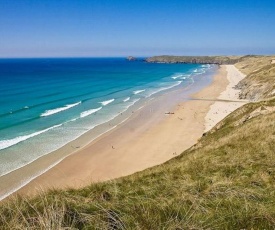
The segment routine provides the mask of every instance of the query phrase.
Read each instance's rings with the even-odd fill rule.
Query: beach
[[[238,71],[236,67],[232,65],[227,65],[226,67],[228,84],[223,92],[217,97],[217,101],[211,105],[209,110],[205,118],[205,132],[209,131],[211,128],[226,116],[241,106],[248,102],[248,101],[244,100],[240,100],[238,97],[240,90],[238,90],[234,88],[238,83],[240,81],[245,77],[245,75],[239,71]]]
[[[126,121],[122,123],[114,129],[101,136],[84,147],[79,149],[52,168],[26,185],[18,191],[19,194],[30,195],[52,188],[66,188],[70,187],[77,188],[90,184],[92,182],[104,181],[128,175],[162,163],[178,155],[196,143],[203,133],[232,111],[247,102],[242,101],[238,101],[238,91],[232,87],[241,79],[244,77],[234,66],[221,66],[214,77],[211,84],[193,95],[187,101],[179,97],[175,106],[168,111],[161,110],[163,104],[175,99],[175,96],[180,92],[174,91],[174,92],[162,95],[158,98],[152,100],[142,108],[136,112]]]
[[[1,60],[0,76],[2,83],[0,92],[2,105],[0,110],[0,200],[10,195],[50,169],[67,157],[85,147],[94,140],[121,127],[124,123],[129,121],[142,111],[149,109],[148,116],[139,124],[136,118],[134,122],[139,128],[144,126],[144,121],[151,124],[156,123],[163,118],[163,114],[170,111],[179,103],[187,99],[192,94],[210,84],[213,75],[217,69],[216,65],[187,64],[183,65],[171,64],[155,64],[142,61],[129,62],[123,58],[113,58],[63,59],[55,59]],[[34,69],[44,69],[41,73],[37,73]],[[7,70],[11,71],[7,77]],[[18,72],[20,72],[20,77],[18,80]],[[11,64],[12,68],[8,68]]]

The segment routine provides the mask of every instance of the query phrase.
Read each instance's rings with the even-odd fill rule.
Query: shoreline
[[[124,122],[114,129],[104,134],[86,146],[78,150],[57,164],[46,172],[36,178],[19,190],[14,194],[30,195],[49,188],[61,188],[72,187],[76,188],[84,186],[94,182],[103,181],[128,175],[162,163],[181,153],[188,148],[195,144],[204,132],[204,120],[211,105],[215,105],[216,101],[207,101],[203,100],[207,96],[213,98],[218,98],[228,85],[230,79],[225,78],[225,66],[222,66],[213,78],[213,82],[208,86],[192,96],[193,100],[185,101],[180,103],[172,110],[174,114],[157,116],[158,121],[145,124],[140,123],[144,118],[152,113],[152,108],[146,105]],[[130,130],[136,128],[135,125],[140,127],[136,130]],[[155,141],[158,145],[152,145]]]
[[[184,100],[192,93],[189,92],[197,91],[209,84],[212,77],[217,68],[215,67],[211,70],[202,79],[201,77],[193,76],[192,84],[182,86],[173,88],[167,92],[161,93],[143,102],[141,100],[128,110],[119,114],[113,119],[95,127],[69,143],[58,149],[35,160],[23,167],[17,169],[0,177],[0,200],[2,200],[16,192],[36,178],[46,172],[66,158],[82,149],[91,143],[97,141],[102,136],[108,135],[111,131],[120,127],[120,125],[126,122],[142,110],[144,106],[148,106],[156,100],[157,102],[161,98],[168,98],[170,101],[165,103],[167,111],[170,111],[171,99]],[[154,118],[160,119],[160,116]],[[181,95],[181,99],[177,98]]]

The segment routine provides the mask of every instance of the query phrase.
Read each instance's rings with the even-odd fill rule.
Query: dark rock
[[[129,61],[133,61],[138,60],[136,58],[132,56],[128,56],[126,59]]]

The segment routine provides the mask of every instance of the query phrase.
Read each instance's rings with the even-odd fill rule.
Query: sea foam
[[[139,98],[137,99],[136,99],[129,103],[126,108],[127,109],[133,105],[141,99]]]
[[[88,110],[81,113],[80,116],[82,118],[90,115],[100,110],[101,109],[103,108],[101,107],[98,108],[89,110]]]
[[[124,99],[123,102],[126,102],[130,100],[130,97],[128,97]]]
[[[60,125],[56,125],[40,131],[30,134],[22,136],[19,136],[15,138],[7,140],[1,140],[0,143],[0,150],[5,149],[12,146],[17,144],[28,139],[38,135],[46,132],[57,127],[61,126],[63,124],[58,124]]]
[[[102,102],[98,102],[100,103],[104,106],[105,106],[113,102],[115,99],[111,99],[109,100],[104,101]]]
[[[134,94],[138,94],[145,91],[145,89],[141,90],[139,90],[133,91]]]
[[[176,83],[170,86],[160,88],[154,91],[147,96],[148,97],[152,96],[152,95],[165,90],[172,88],[176,86],[177,86],[183,82],[181,81],[177,81]]]
[[[181,77],[184,75],[181,73],[176,73],[172,75],[171,78],[175,80],[176,79]]]
[[[73,104],[69,104],[63,107],[58,108],[50,110],[47,110],[39,116],[44,117],[52,115],[60,112],[71,108],[80,104],[81,104],[81,101]]]

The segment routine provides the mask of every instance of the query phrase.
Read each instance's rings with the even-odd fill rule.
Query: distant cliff
[[[247,99],[255,101],[270,98],[275,97],[275,56],[260,56],[256,57],[249,57],[242,60],[235,64],[236,67],[245,74],[247,75],[243,80],[238,83],[236,87],[241,90],[239,97],[242,99]]]
[[[249,57],[247,56],[174,56],[165,55],[161,56],[156,56],[148,58],[144,61],[154,63],[187,63],[206,64],[235,64],[241,60],[242,58]],[[253,55],[248,55],[251,56]]]
[[[161,56],[156,56],[145,59],[146,62],[153,63],[185,63],[208,64],[233,64],[242,72],[248,76],[237,84],[236,88],[241,90],[239,97],[242,99],[247,99],[255,101],[263,99],[275,97],[275,56],[254,55],[236,56],[174,56],[165,55]]]

